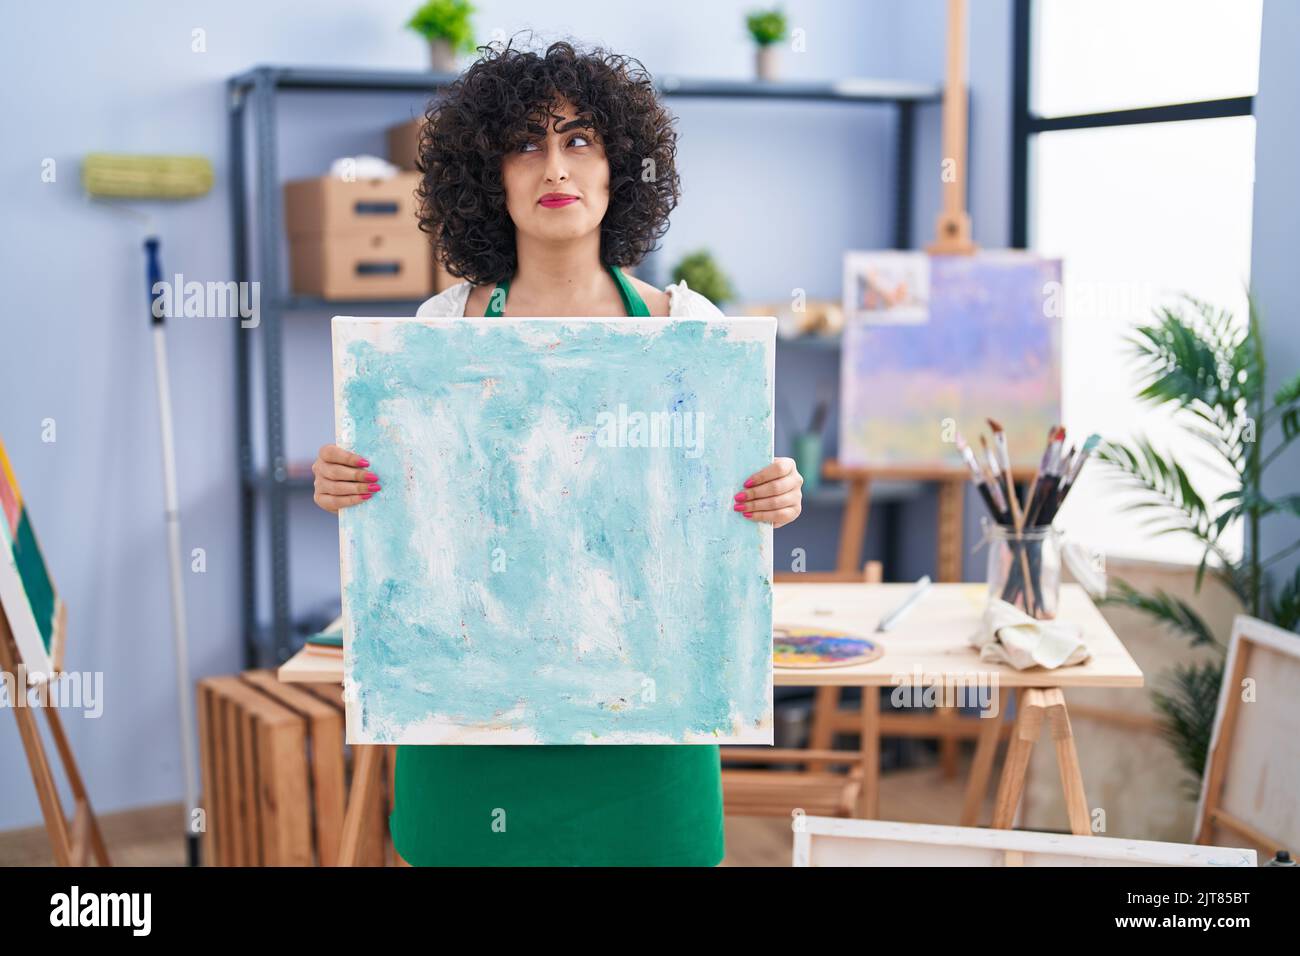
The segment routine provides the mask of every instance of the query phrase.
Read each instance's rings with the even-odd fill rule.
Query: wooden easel
[[[848,494],[842,520],[836,571],[777,575],[777,580],[852,582],[863,579],[862,546],[870,504],[870,488],[872,480],[902,480],[932,482],[938,484],[938,528],[936,580],[943,582],[961,581],[964,487],[970,476],[961,465],[923,467],[903,466],[845,467],[833,458],[823,463],[822,475],[828,480],[847,482]],[[942,146],[945,163],[952,162],[951,174],[943,176],[943,208],[937,219],[935,240],[926,247],[930,254],[970,255],[978,250],[971,237],[971,221],[966,209],[967,87],[966,0],[948,0],[946,77],[942,108],[943,123]],[[1033,466],[1013,469],[1012,476],[1015,481],[1031,481],[1035,473]]]
[[[964,497],[970,473],[962,466],[899,466],[847,467],[831,458],[823,463],[822,474],[827,481],[844,481],[848,494],[842,516],[836,571],[775,575],[776,581],[851,582],[880,580],[879,570],[863,564],[862,548],[869,514],[871,482],[878,480],[917,481],[937,484],[938,502],[935,580],[942,582],[962,581]],[[953,164],[952,175],[943,177],[943,208],[936,221],[936,240],[926,247],[930,254],[970,255],[978,250],[971,237],[971,221],[965,207],[967,132],[966,47],[966,0],[948,0],[946,80],[943,99],[943,158]],[[940,707],[935,715],[889,714],[881,730],[893,736],[938,738],[940,745],[940,763],[946,779],[956,775],[959,740],[973,738],[979,740],[991,733],[986,722],[961,721],[953,707]],[[836,686],[818,689],[815,711],[818,731],[809,746],[826,748],[837,730],[850,730],[858,717],[839,711],[840,691]],[[1012,468],[1012,479],[1017,482],[1031,482],[1037,470],[1031,466]]]
[[[965,201],[967,138],[967,75],[966,0],[948,0],[946,80],[942,105],[942,144],[944,161],[954,164],[950,175],[943,175],[943,208],[936,221],[936,240],[926,247],[930,254],[972,254],[977,248],[972,240],[972,228]]]
[[[104,839],[53,701],[47,700],[41,708],[46,715],[55,744],[73,795],[75,809],[70,827],[64,815],[60,797],[31,707],[11,703],[40,803],[57,866],[86,866],[92,853],[100,866],[111,866]],[[19,652],[6,615],[0,607],[0,666],[7,674],[18,675]],[[56,672],[61,670],[61,653],[54,656]],[[25,694],[28,688],[15,685],[16,693]],[[61,631],[63,618],[61,607],[59,631]]]

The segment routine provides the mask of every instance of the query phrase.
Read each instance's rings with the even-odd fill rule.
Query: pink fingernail
[[[744,515],[747,518],[752,518],[752,512],[745,512]]]
[[[363,493],[361,496],[363,500],[367,500],[371,498],[372,497],[372,493]]]
[[[377,483],[371,483],[368,487],[371,492],[376,492],[381,490],[381,486]]]
[[[745,500],[746,496],[744,492],[740,492],[742,493],[738,493],[734,496],[734,500],[738,502]]]
[[[738,511],[744,511],[746,507],[742,504],[737,504],[733,506],[733,510]]]
[[[358,462],[358,467],[368,467],[370,463],[367,459],[361,458]]]
[[[752,486],[754,483],[753,479],[749,479],[744,483],[744,487],[748,488]]]
[[[372,482],[377,481],[377,475],[372,472],[368,471],[363,474],[363,480]]]

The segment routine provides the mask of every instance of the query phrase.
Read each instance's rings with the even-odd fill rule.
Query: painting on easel
[[[63,607],[37,541],[18,483],[2,442],[0,442],[0,586],[0,604],[8,621],[24,665],[33,679],[42,680],[62,666],[63,636]]]
[[[847,253],[845,290],[867,288],[870,295],[845,302],[846,323],[841,358],[840,464],[849,467],[897,466],[932,467],[959,465],[952,432],[976,433],[988,417],[1003,423],[1010,447],[1032,457],[1012,463],[1031,466],[1049,428],[1061,420],[1060,326],[1062,261],[1011,250],[960,255],[932,255],[922,252]],[[928,289],[916,289],[916,278],[928,276]],[[859,280],[862,276],[875,276],[875,284]]]

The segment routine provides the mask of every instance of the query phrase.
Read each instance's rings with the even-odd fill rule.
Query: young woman
[[[583,53],[560,41],[540,55],[509,48],[488,51],[430,109],[420,143],[420,227],[438,239],[439,254],[450,273],[465,280],[423,303],[419,316],[647,316],[720,317],[719,309],[683,281],[660,290],[621,271],[643,259],[666,229],[679,192],[672,118],[658,102],[649,78],[636,61],[598,51]],[[399,746],[390,830],[399,855],[412,865],[717,865],[725,852],[719,751],[715,745],[567,746]],[[785,525],[800,515],[802,479],[789,458],[778,458],[735,490],[735,519]],[[332,513],[382,493],[382,477],[370,471],[363,452],[326,445],[314,465],[316,504]]]

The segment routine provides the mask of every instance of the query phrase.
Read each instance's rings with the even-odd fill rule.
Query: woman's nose
[[[549,151],[546,167],[546,178],[548,182],[559,182],[567,179],[567,170],[564,164],[562,151],[558,149],[553,149]]]

